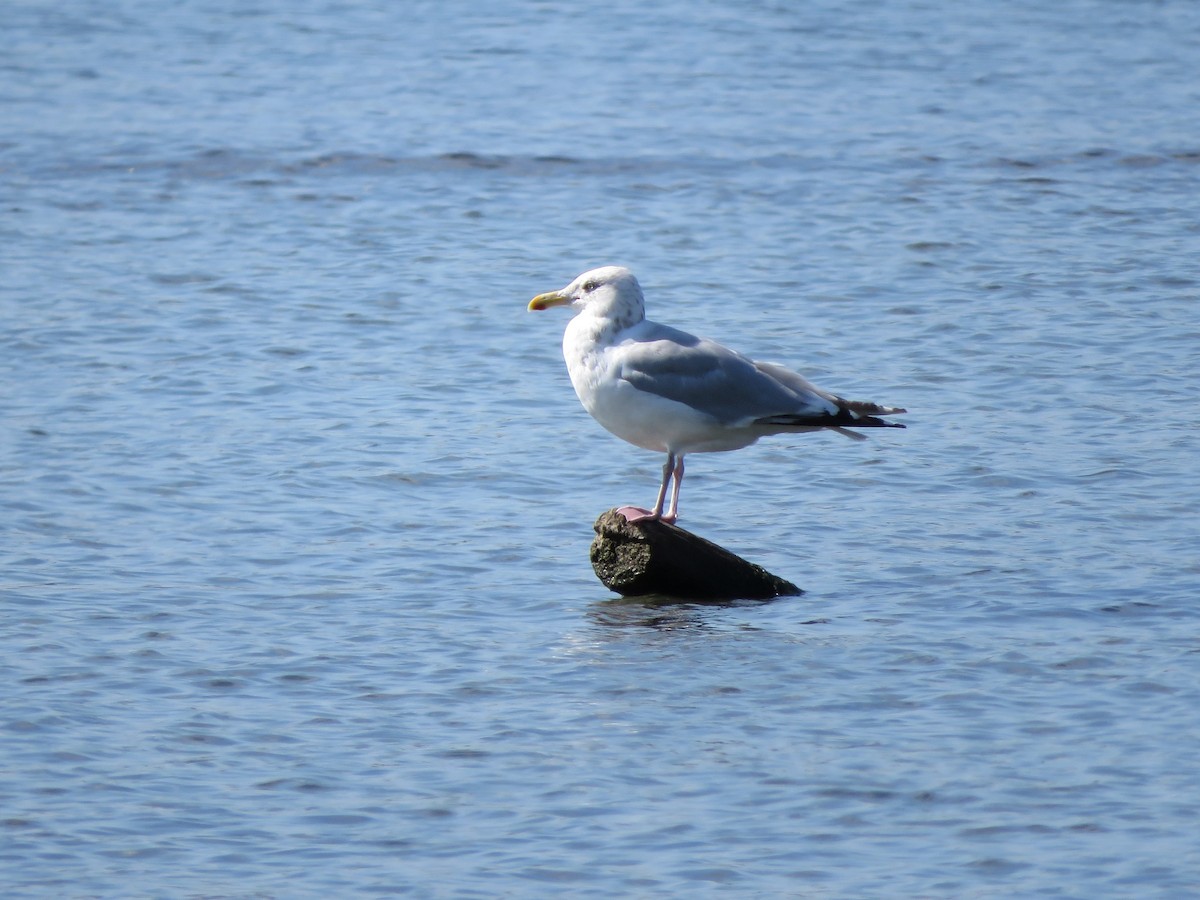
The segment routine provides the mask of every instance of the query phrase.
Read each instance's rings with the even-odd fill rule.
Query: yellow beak
[[[535,296],[528,305],[528,311],[539,311],[557,306],[568,305],[572,302],[571,298],[560,291],[552,291]]]

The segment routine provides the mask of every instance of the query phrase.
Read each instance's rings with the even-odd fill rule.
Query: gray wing
[[[733,426],[749,425],[759,420],[787,416],[799,424],[810,416],[815,424],[822,424],[838,414],[839,408],[833,397],[817,389],[795,373],[780,366],[758,363],[719,344],[664,326],[647,323],[648,327],[620,346],[622,357],[620,377],[637,389],[688,405],[711,416],[722,424]]]

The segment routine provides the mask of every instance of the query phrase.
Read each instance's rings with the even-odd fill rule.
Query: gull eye
[[[590,293],[594,291],[597,286],[596,282],[592,281],[587,281],[583,286],[583,291],[586,293]]]

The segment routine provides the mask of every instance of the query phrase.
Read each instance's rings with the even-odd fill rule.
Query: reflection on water
[[[664,595],[650,595],[613,599],[593,603],[588,610],[588,619],[599,625],[610,626],[644,626],[668,631],[677,629],[705,627],[705,610],[718,609],[740,609],[764,605],[778,600],[728,601],[691,601]]]

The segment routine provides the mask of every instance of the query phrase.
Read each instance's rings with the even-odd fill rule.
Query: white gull
[[[564,331],[563,352],[572,384],[583,406],[606,430],[639,447],[668,454],[654,509],[623,507],[620,511],[630,522],[646,519],[676,520],[685,453],[716,452],[744,448],[766,435],[828,429],[859,440],[864,437],[848,428],[905,426],[876,417],[899,414],[907,410],[864,401],[850,401],[816,387],[798,374],[778,364],[757,362],[716,343],[646,319],[642,289],[633,274],[626,268],[611,266],[587,271],[562,289],[537,295],[527,306],[532,311],[568,305],[577,313]],[[672,479],[674,483],[669,510],[663,508]]]

